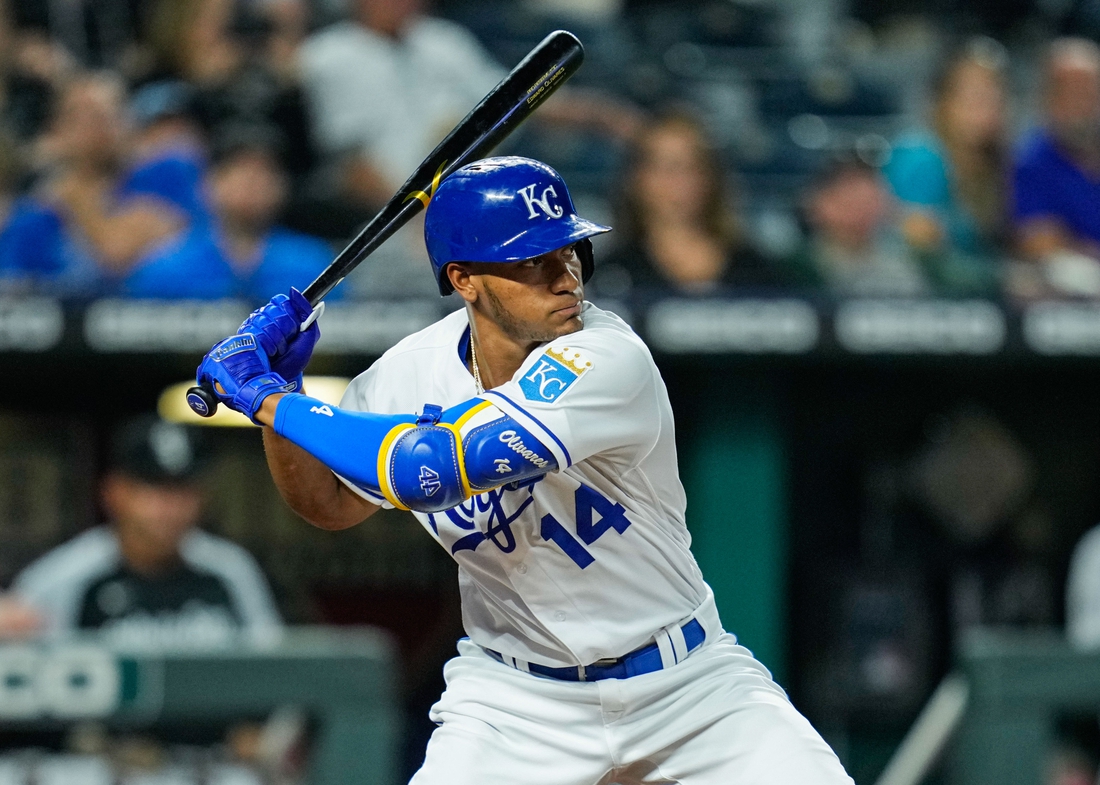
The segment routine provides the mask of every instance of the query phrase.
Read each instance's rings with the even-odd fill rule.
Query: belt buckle
[[[620,662],[620,658],[602,658],[595,661],[588,666],[582,665],[577,666],[578,669],[579,681],[587,681],[587,668],[592,667],[608,667],[616,665]]]

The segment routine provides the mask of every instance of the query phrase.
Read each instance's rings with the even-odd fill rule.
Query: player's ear
[[[475,287],[473,286],[471,272],[467,265],[460,263],[452,262],[446,266],[445,272],[454,290],[466,301],[472,303],[476,301],[477,297],[477,292]]]

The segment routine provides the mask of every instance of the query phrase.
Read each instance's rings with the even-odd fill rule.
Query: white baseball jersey
[[[582,330],[534,349],[510,381],[479,396],[514,418],[555,455],[559,469],[532,481],[483,493],[447,512],[414,515],[458,563],[464,626],[474,643],[510,656],[547,666],[588,665],[599,659],[621,656],[651,641],[655,631],[693,616],[711,594],[689,549],[690,537],[684,522],[686,497],[678,476],[673,417],[664,383],[645,344],[620,318],[585,302]],[[479,395],[463,355],[468,333],[468,315],[461,309],[397,344],[350,384],[340,406],[382,414],[419,413],[427,403],[449,408]],[[389,502],[349,485],[372,501],[389,508]],[[516,460],[525,460],[522,444],[515,444]]]

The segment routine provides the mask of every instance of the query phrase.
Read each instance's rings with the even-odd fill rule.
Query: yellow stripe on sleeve
[[[416,427],[414,423],[402,423],[391,429],[384,438],[378,453],[378,460],[377,471],[381,494],[392,504],[399,509],[408,511],[410,509],[399,500],[389,481],[389,473],[392,452],[397,439],[403,433]]]
[[[469,481],[465,465],[464,456],[464,451],[461,433],[457,424],[442,423],[437,423],[437,427],[441,427],[446,428],[451,431],[455,439],[455,451],[457,459],[459,474],[465,499],[471,498],[474,494]],[[463,418],[458,421],[461,422]]]
[[[489,408],[495,405],[488,401],[482,401],[461,415],[454,423],[454,427],[460,431],[466,423],[470,421],[473,417]]]

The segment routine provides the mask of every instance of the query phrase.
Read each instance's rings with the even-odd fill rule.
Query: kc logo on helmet
[[[532,184],[518,190],[524,201],[529,212],[529,219],[535,219],[539,217],[536,211],[536,205],[548,218],[561,218],[564,214],[564,209],[559,205],[550,203],[550,196],[557,198],[556,190],[552,184],[543,189],[541,197],[535,198],[535,191],[537,184]]]

